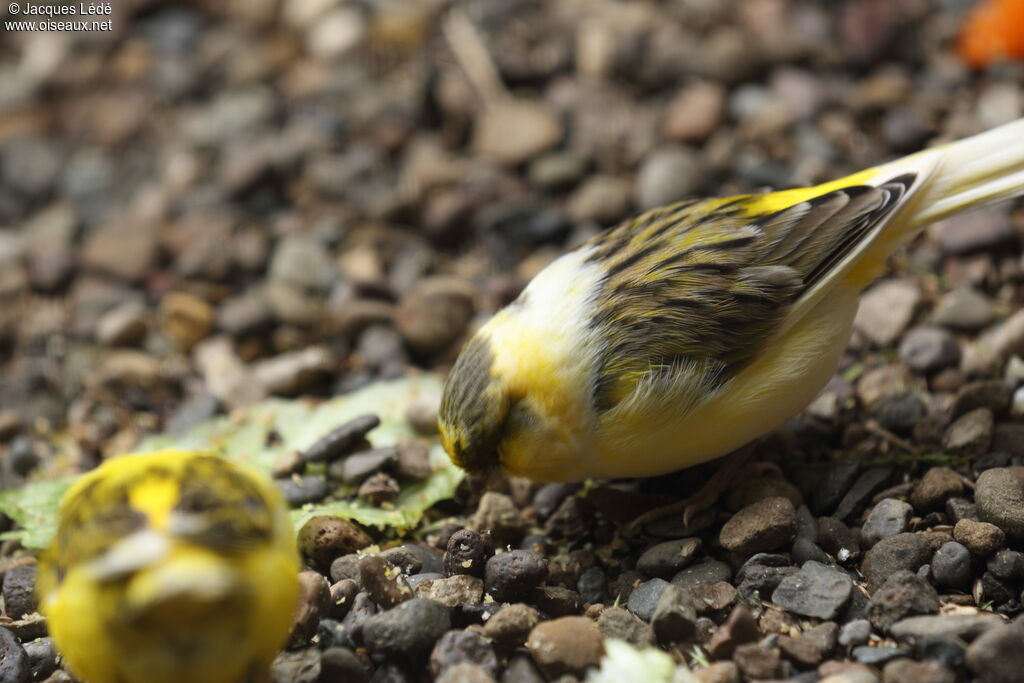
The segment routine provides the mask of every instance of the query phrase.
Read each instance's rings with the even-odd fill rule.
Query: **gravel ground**
[[[81,35],[8,32],[0,44],[0,464],[4,489],[51,471],[84,471],[153,432],[176,431],[270,396],[329,396],[424,369],[445,371],[468,331],[513,297],[554,256],[633,212],[685,197],[814,183],[1024,115],[1024,65],[1001,64],[973,73],[950,50],[967,2],[952,0],[810,2],[686,0],[662,3],[563,0],[470,2],[446,25],[450,3],[439,0],[264,0],[173,4],[135,0],[114,7],[113,31]],[[299,537],[307,569],[291,646],[274,664],[277,681],[576,681],[598,664],[608,637],[661,648],[703,682],[785,679],[839,682],[1016,681],[1024,665],[1024,527],[1024,204],[1019,202],[947,220],[920,237],[864,295],[849,350],[825,392],[797,418],[758,444],[757,459],[777,464],[780,473],[745,480],[687,526],[672,516],[627,535],[632,518],[697,490],[715,465],[644,481],[540,486],[518,479],[470,483],[429,512],[428,526],[405,537],[318,517]],[[40,621],[32,620],[34,567],[9,541],[0,552],[6,630],[0,627],[0,667],[31,668],[36,680],[66,680]],[[403,482],[424,476],[422,444],[367,452],[353,434],[333,455],[333,476],[360,485],[364,498],[385,502]],[[429,404],[409,415],[422,429],[432,424]],[[328,493],[288,490],[295,503]]]

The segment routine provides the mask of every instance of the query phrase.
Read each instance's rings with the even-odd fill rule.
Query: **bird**
[[[463,346],[443,385],[438,423],[442,444],[453,462],[469,472],[502,471],[541,482],[648,477],[673,472],[732,453],[784,423],[812,401],[834,373],[850,337],[861,291],[883,272],[887,257],[931,222],[1024,193],[1024,118],[968,138],[938,146],[813,187],[708,199],[688,199],[626,220],[556,259],[534,277],[517,298],[482,325]]]
[[[40,558],[37,588],[41,613],[47,617],[50,634],[72,674],[88,683],[222,683],[265,680],[271,663],[288,636],[298,595],[299,558],[286,504],[269,479],[259,471],[207,452],[167,450],[112,458],[75,481],[60,500],[55,537]]]

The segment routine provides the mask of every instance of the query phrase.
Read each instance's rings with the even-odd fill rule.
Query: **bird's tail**
[[[875,185],[881,185],[894,178],[912,175],[915,179],[910,191],[885,228],[865,251],[845,277],[849,283],[860,289],[876,279],[889,255],[899,246],[913,237],[927,224],[970,209],[983,206],[1024,194],[1024,119],[1020,119],[971,137],[925,150],[851,176]]]
[[[888,166],[895,167],[893,175],[899,175],[899,165],[916,161],[916,157],[935,157],[935,167],[911,205],[905,219],[906,230],[912,234],[925,225],[963,211],[1004,200],[1024,193],[1024,118],[1012,122],[974,136],[926,150],[916,155],[885,165],[880,176],[888,175]]]

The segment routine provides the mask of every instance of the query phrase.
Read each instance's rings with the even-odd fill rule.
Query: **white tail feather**
[[[936,155],[937,167],[915,203],[917,209],[909,218],[908,228],[913,232],[926,224],[965,210],[1004,200],[1024,193],[1024,119],[1020,119],[978,135],[921,152],[919,156]]]

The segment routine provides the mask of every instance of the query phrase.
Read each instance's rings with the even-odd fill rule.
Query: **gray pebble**
[[[931,573],[937,585],[955,588],[965,588],[970,582],[972,577],[970,552],[966,547],[959,543],[952,541],[944,544],[936,552],[931,561]]]
[[[661,596],[671,584],[661,578],[655,578],[641,584],[634,589],[630,595],[627,604],[629,611],[645,621],[649,622],[653,616]]]
[[[799,572],[784,579],[772,594],[772,602],[796,614],[827,619],[833,619],[849,598],[854,584],[845,572],[811,560],[802,566]]]
[[[906,531],[913,513],[913,509],[911,505],[905,502],[890,498],[886,498],[875,505],[868,514],[861,531],[861,541],[870,548],[883,538],[887,538]]]
[[[369,617],[363,626],[363,641],[371,653],[404,661],[414,662],[422,661],[438,639],[452,627],[448,608],[432,600],[420,598],[413,598],[392,609]]]
[[[699,538],[685,538],[657,544],[646,550],[637,561],[636,569],[648,576],[666,578],[680,571],[690,564],[702,545]]]

